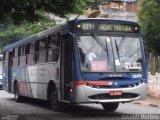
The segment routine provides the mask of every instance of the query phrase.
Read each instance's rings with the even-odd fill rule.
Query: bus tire
[[[105,111],[112,112],[116,110],[118,108],[119,104],[120,103],[103,103],[102,106]]]
[[[54,87],[53,87],[49,90],[51,90],[50,93],[50,97],[49,95],[50,101],[49,99],[51,107],[54,111],[60,111],[60,105],[58,101],[58,93],[56,88]]]
[[[19,103],[22,102],[22,96],[19,95],[19,89],[17,81],[15,84],[14,91],[15,101]]]

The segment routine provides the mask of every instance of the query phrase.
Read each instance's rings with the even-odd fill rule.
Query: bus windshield
[[[134,72],[141,71],[142,71],[142,65],[143,62],[140,44],[140,39],[139,37],[127,36],[112,36],[102,35],[92,34],[88,34],[86,35],[79,35],[78,38],[78,44],[80,60],[81,70],[83,72],[131,72],[136,71]]]

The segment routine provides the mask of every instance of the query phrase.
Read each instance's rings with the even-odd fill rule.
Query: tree
[[[14,23],[17,24],[21,23],[23,21],[27,21],[32,22],[38,19],[39,17],[37,11],[43,11],[47,13],[52,13],[58,16],[62,17],[66,17],[67,14],[82,14],[83,12],[83,8],[86,4],[87,2],[87,4],[97,1],[95,0],[1,0],[0,9],[0,19],[2,22],[5,18],[9,17],[12,18]]]
[[[153,74],[157,73],[155,72],[160,72],[160,39],[160,26],[159,22],[160,18],[160,4],[158,0],[142,0],[139,2],[139,6],[138,15],[139,21],[141,28],[142,34],[144,38],[145,42],[147,46],[148,53],[149,67],[149,71]]]
[[[4,22],[0,24],[0,53],[2,50],[3,46],[4,46],[11,43],[15,42],[21,39],[25,38],[29,36],[37,33],[52,27],[56,25],[55,24],[54,20],[50,19],[44,12],[40,12],[38,13],[40,17],[40,19],[39,20],[33,23],[26,22],[22,22],[21,25],[14,25],[11,19],[8,19]]]
[[[148,51],[151,52],[149,51],[154,51],[155,53],[160,55],[160,26],[159,22],[160,18],[160,3],[156,2],[156,0],[142,0],[139,2],[139,6],[138,15],[139,21],[141,28],[143,36],[147,46]]]
[[[46,13],[52,13],[61,17],[67,17],[66,15],[70,13],[72,13],[81,14],[85,5],[88,4],[91,6],[93,5],[90,3],[94,3],[99,4],[102,0],[96,1],[98,0],[1,0],[0,9],[0,18],[1,22],[0,27],[0,50],[4,46],[29,36],[37,33],[55,25],[55,22],[48,17],[47,18]]]

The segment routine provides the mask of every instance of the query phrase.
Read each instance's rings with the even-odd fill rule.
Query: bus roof
[[[90,21],[94,20],[92,21],[97,20],[103,21],[104,19],[105,21],[107,21],[105,20],[114,22],[125,23],[123,22],[127,23],[134,24],[138,25],[138,23],[133,21],[126,20],[122,20],[109,18],[83,18],[79,19],[75,19],[70,21],[76,21],[76,22],[84,20],[92,20]]]
[[[82,19],[77,19],[71,20],[65,23],[54,27],[41,32],[34,35],[28,37],[16,42],[9,45],[5,46],[3,50],[6,51],[12,51],[12,49],[19,46],[24,45],[32,41],[36,41],[36,40],[41,38],[45,35],[49,35],[53,33],[54,32],[65,29],[66,28],[68,28],[68,23],[71,23],[69,24],[74,25],[80,21],[90,20],[93,21],[97,20],[102,21],[107,21],[105,20],[109,21],[121,23],[136,24],[134,25],[140,26],[136,23],[131,21],[124,20],[120,20],[105,18],[84,18]],[[72,28],[71,31],[75,29],[73,28]]]

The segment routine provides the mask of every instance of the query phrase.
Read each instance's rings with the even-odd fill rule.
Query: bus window
[[[18,55],[18,48],[15,48],[14,58],[15,57],[19,56]]]
[[[21,49],[21,56],[25,55],[25,46],[22,46]]]
[[[39,45],[40,41],[36,41],[35,44],[35,63],[39,63]]]
[[[20,66],[22,66],[26,65],[26,61],[25,48],[25,44],[24,46],[21,46],[20,52],[21,50],[20,54],[20,58],[19,56],[20,62]]]
[[[18,48],[14,48],[13,53],[13,66],[18,66]]]
[[[51,36],[49,36],[48,45],[48,57],[47,55],[48,62],[57,62],[59,57],[59,54],[60,50],[59,52],[60,42],[60,38],[59,34],[55,34]]]
[[[21,47],[19,47],[18,50],[18,57],[22,56],[21,55]],[[20,65],[20,60],[18,60],[18,65]]]
[[[28,45],[25,45],[25,54],[29,54],[30,50],[30,44],[26,44]]]
[[[30,44],[26,44],[28,45],[25,45],[25,49],[26,61],[26,66],[28,63],[28,58],[27,60],[30,48]]]
[[[4,63],[3,64],[5,65],[3,66],[8,66],[8,52],[6,52],[8,51],[4,52],[4,61],[3,59]]]
[[[3,52],[3,57],[5,60],[5,52]]]
[[[36,41],[35,44],[35,50],[36,52],[39,51],[39,41]]]
[[[15,47],[12,52],[12,57],[15,57]]]
[[[19,47],[18,50],[18,56],[22,55],[21,54],[21,47]]]
[[[38,56],[38,62],[41,63],[45,63],[46,61],[46,46],[47,40],[48,39],[44,38],[40,40],[39,43],[39,50],[38,54],[39,58]]]
[[[33,43],[30,43],[30,48],[29,53],[34,53],[35,51],[35,42],[31,42]]]
[[[8,52],[5,52],[5,60],[8,59]]]
[[[35,61],[35,55],[34,57],[35,49],[35,42],[30,42],[32,43],[28,44],[28,50],[27,54],[28,52],[27,57],[27,65],[34,65]]]

